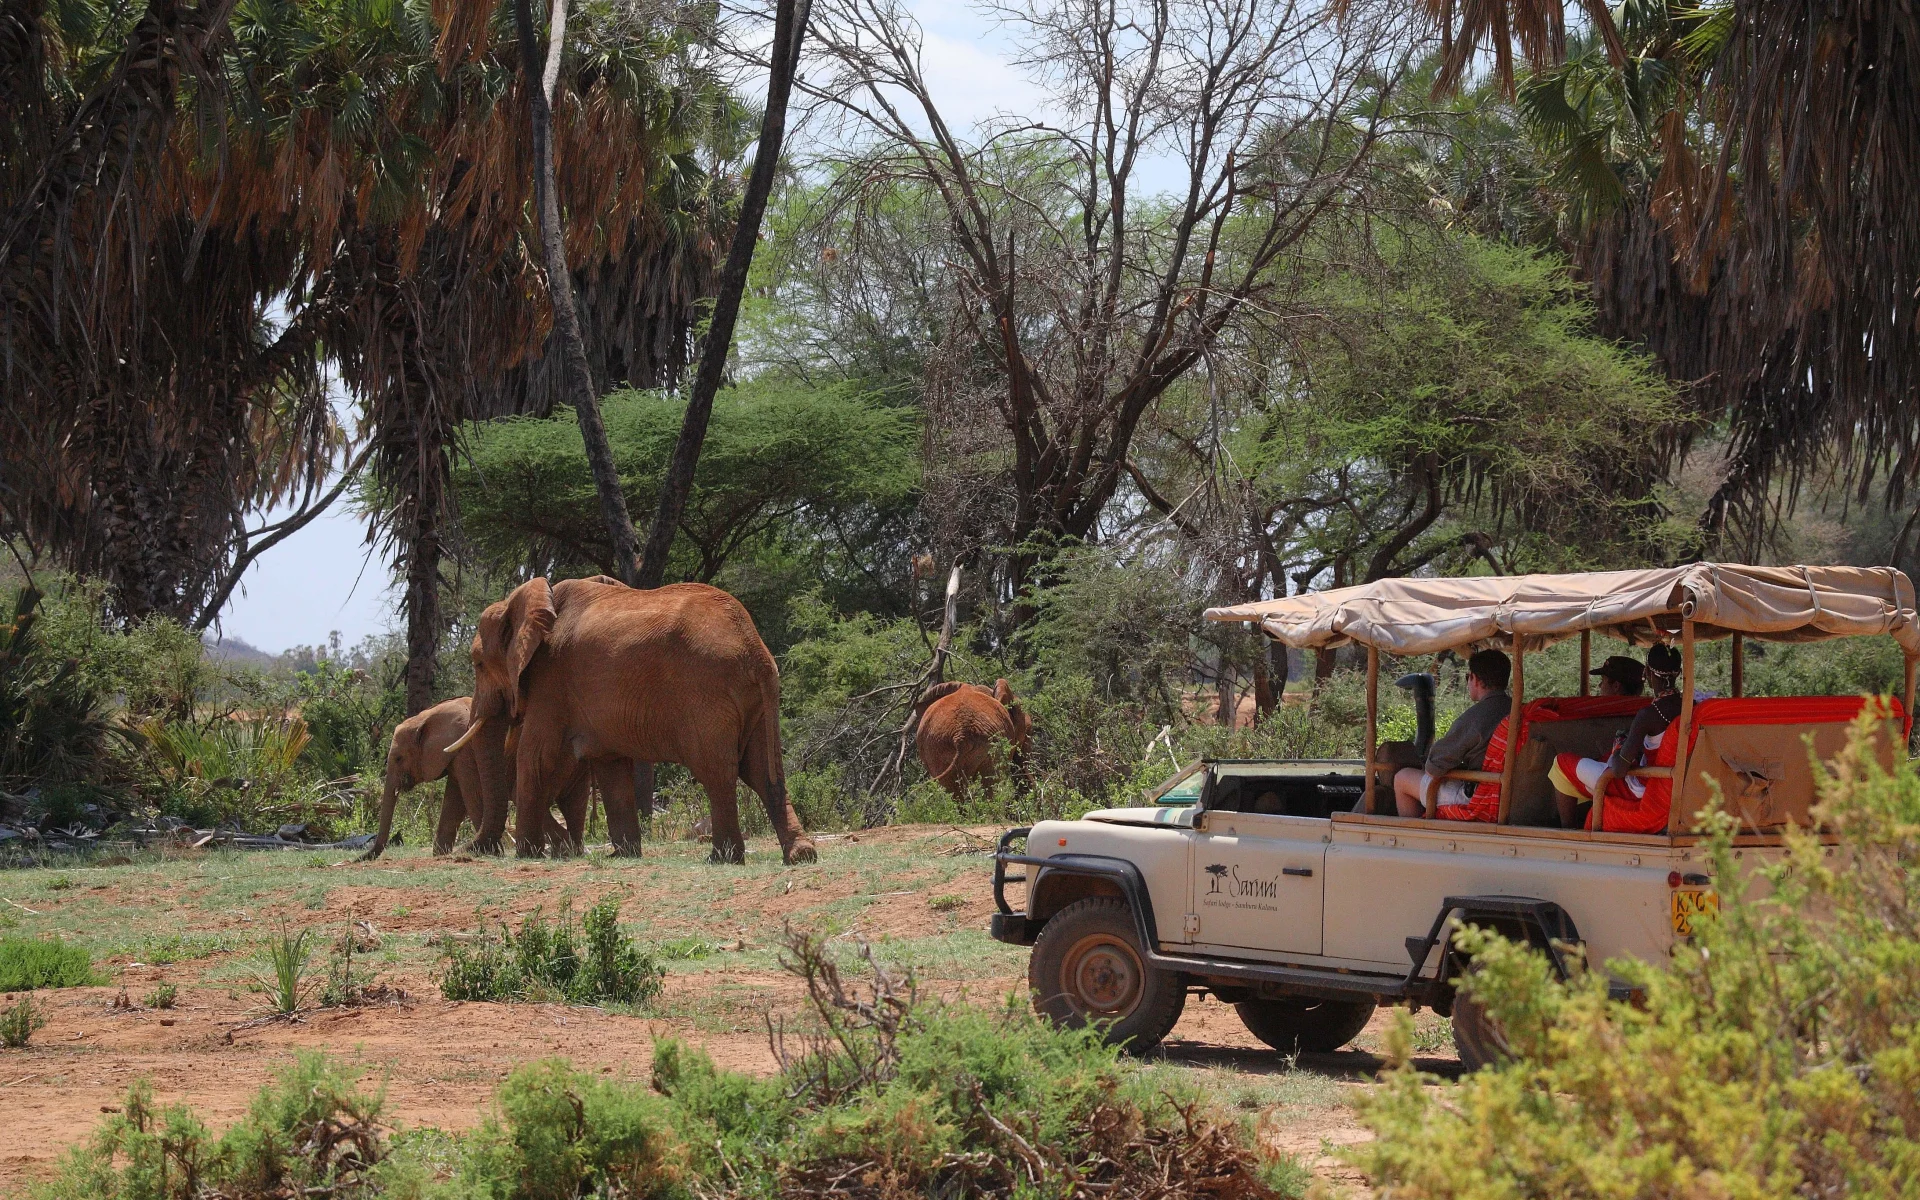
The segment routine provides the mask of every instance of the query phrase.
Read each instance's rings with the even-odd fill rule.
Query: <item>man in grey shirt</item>
[[[1451,770],[1481,770],[1488,744],[1502,720],[1510,715],[1511,702],[1507,692],[1512,663],[1504,653],[1492,649],[1475,652],[1468,661],[1468,695],[1473,704],[1455,719],[1445,736],[1433,742],[1423,769],[1403,768],[1394,775],[1396,810],[1402,817],[1416,817],[1424,814],[1424,795],[1429,780]],[[1475,784],[1460,780],[1442,780],[1437,800],[1439,806],[1470,804]]]

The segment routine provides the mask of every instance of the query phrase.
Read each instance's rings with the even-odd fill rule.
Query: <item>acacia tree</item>
[[[1154,1],[1044,0],[996,7],[1053,103],[1049,112],[992,121],[974,137],[948,119],[923,70],[920,29],[896,0],[830,0],[815,9],[815,38],[828,70],[805,83],[812,114],[839,144],[830,156],[839,206],[857,211],[885,206],[901,187],[928,195],[946,221],[947,297],[943,342],[929,363],[926,386],[931,460],[971,464],[970,478],[928,485],[931,511],[975,517],[1002,510],[985,541],[1012,546],[1006,592],[1018,596],[1055,543],[1092,536],[1126,477],[1127,452],[1144,417],[1174,383],[1219,351],[1250,315],[1283,306],[1289,274],[1280,266],[1319,222],[1353,202],[1367,181],[1366,164],[1387,127],[1375,98],[1405,67],[1395,25],[1371,11],[1337,22],[1325,7],[1285,0]],[[1177,163],[1179,184],[1164,196],[1147,179],[1150,163]]]
[[[1661,449],[1692,424],[1678,396],[1648,357],[1596,336],[1594,310],[1559,258],[1439,229],[1391,239],[1370,270],[1331,269],[1306,292],[1315,316],[1294,323],[1286,339],[1263,345],[1257,370],[1220,380],[1205,405],[1168,406],[1131,469],[1142,494],[1200,560],[1213,566],[1222,592],[1238,601],[1369,582],[1431,569],[1512,571],[1593,568],[1654,556],[1662,513],[1656,488],[1671,460]]]

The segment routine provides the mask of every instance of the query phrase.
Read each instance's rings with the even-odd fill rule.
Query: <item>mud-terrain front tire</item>
[[[1303,1053],[1330,1053],[1343,1047],[1361,1032],[1373,1015],[1377,1005],[1371,1000],[1338,1001],[1288,997],[1270,1000],[1256,1000],[1237,1003],[1235,1009],[1248,1030],[1260,1040],[1284,1055]]]
[[[1511,1051],[1503,1033],[1477,998],[1465,993],[1456,995],[1452,1007],[1452,1024],[1454,1041],[1462,1067],[1468,1071],[1476,1071],[1508,1061],[1511,1057]]]
[[[1057,1024],[1074,1029],[1098,1022],[1107,1041],[1137,1055],[1161,1043],[1177,1022],[1185,1005],[1186,987],[1179,974],[1150,967],[1140,945],[1133,916],[1124,901],[1106,897],[1090,897],[1069,905],[1047,921],[1034,946],[1028,970],[1035,1010]]]

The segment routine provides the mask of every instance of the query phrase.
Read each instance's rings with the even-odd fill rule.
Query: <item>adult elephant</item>
[[[471,739],[488,726],[513,725],[510,747],[515,756],[516,850],[523,855],[535,853],[537,830],[528,816],[562,791],[586,765],[599,785],[616,854],[638,854],[640,836],[631,763],[677,762],[686,766],[710,796],[714,861],[743,862],[745,849],[735,796],[735,780],[743,780],[763,801],[786,862],[811,861],[817,856],[786,796],[780,735],[778,669],[743,606],[729,594],[704,584],[681,584],[642,590],[603,577],[550,582],[536,577],[484,611],[471,648],[476,678]]]
[[[920,715],[916,733],[916,749],[928,774],[958,800],[968,785],[981,779],[990,783],[997,767],[996,742],[1004,742],[1010,749],[1016,768],[1022,762],[1031,734],[1031,720],[1014,695],[1007,680],[1002,677],[991,690],[982,685],[953,682],[938,684],[924,692],[917,706]]]
[[[473,848],[484,853],[498,853],[512,781],[504,744],[504,726],[494,735],[463,741],[471,726],[471,697],[457,697],[428,708],[401,722],[395,729],[388,752],[376,835],[362,861],[378,859],[389,842],[394,811],[399,793],[445,778],[446,782],[434,837],[433,854],[450,853],[463,820],[471,821],[477,833]],[[543,810],[542,839],[559,852],[581,852],[590,798],[583,775],[562,800],[565,829]],[[491,825],[495,830],[489,842],[486,833]]]

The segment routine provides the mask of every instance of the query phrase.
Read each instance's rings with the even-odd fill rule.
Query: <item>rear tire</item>
[[[1028,968],[1035,1011],[1068,1029],[1098,1024],[1106,1041],[1138,1055],[1161,1043],[1177,1022],[1187,1000],[1184,982],[1177,973],[1148,967],[1130,908],[1121,900],[1094,896],[1073,903],[1048,920],[1035,943]]]
[[[1370,1000],[1343,1001],[1283,998],[1240,1002],[1234,1007],[1249,1032],[1283,1055],[1293,1055],[1304,1052],[1329,1053],[1340,1049],[1360,1033],[1375,1012],[1376,1004]]]
[[[1464,1070],[1475,1071],[1504,1063],[1511,1058],[1511,1052],[1504,1035],[1478,999],[1465,994],[1455,996],[1452,1008],[1452,1029],[1457,1052]]]

